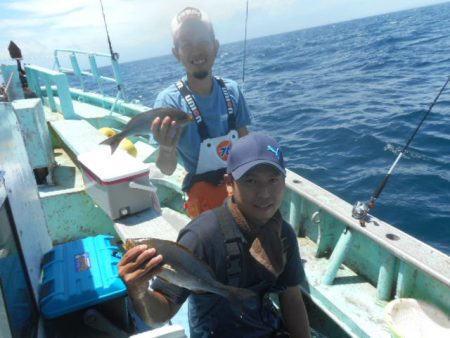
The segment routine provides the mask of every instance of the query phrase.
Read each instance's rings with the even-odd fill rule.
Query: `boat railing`
[[[27,76],[29,87],[40,97],[44,99],[43,91],[45,92],[48,105],[53,112],[61,111],[66,119],[74,119],[78,118],[75,113],[70,93],[68,79],[64,73],[33,65],[26,65],[25,69]],[[55,94],[59,99],[58,104],[55,98]],[[43,88],[41,88],[41,83],[43,83]],[[54,88],[56,88],[56,92],[54,94]]]
[[[99,92],[103,95],[105,95],[105,84],[110,83],[116,85],[117,91],[115,97],[115,101],[111,108],[111,112],[113,111],[119,100],[127,101],[124,85],[121,77],[119,64],[117,58],[111,57],[111,55],[105,53],[89,52],[76,50],[62,49],[58,49],[54,51],[55,66],[57,70],[65,74],[72,75],[78,80],[83,91],[93,91],[87,85],[93,82],[96,85]],[[108,59],[111,65],[113,74],[112,77],[106,76],[101,74],[97,61],[97,58]],[[68,57],[70,61],[70,67],[62,64],[62,60]],[[88,65],[87,70],[82,70],[81,65],[85,65],[87,60]]]
[[[430,300],[448,311],[449,294],[444,294],[450,285],[450,261],[448,256],[398,229],[372,216],[369,217],[367,223],[363,225],[351,216],[352,206],[343,200],[288,170],[287,180],[288,196],[286,205],[288,218],[302,238],[307,237],[316,241],[313,256],[317,258],[328,257],[326,264],[321,265],[321,269],[315,268],[319,282],[325,289],[334,284],[342,265],[346,265],[358,272],[360,276],[365,276],[376,289],[378,300],[388,301],[394,298],[415,297],[420,297],[424,291],[423,285],[427,285],[426,292]]]

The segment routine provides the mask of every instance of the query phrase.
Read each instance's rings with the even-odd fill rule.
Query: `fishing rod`
[[[103,18],[105,28],[106,32],[109,49],[111,57],[112,64],[112,68],[116,81],[118,92],[118,96],[116,96],[116,100],[113,105],[111,109],[111,113],[112,112],[118,100],[120,95],[122,96],[122,99],[126,99],[126,96],[124,88],[122,85],[122,82],[118,68],[119,53],[115,52],[114,52],[111,41],[107,24],[103,5],[102,0],[99,0],[101,7]]]
[[[113,51],[112,45],[109,33],[105,15],[102,0],[99,0],[100,2],[103,18],[104,23],[107,36],[107,39],[109,47],[111,58],[112,60],[117,61],[119,58],[119,54]]]
[[[399,154],[383,179],[372,195],[368,202],[357,201],[353,207],[352,212],[352,217],[359,220],[361,225],[364,226],[366,217],[370,209],[375,208],[375,202],[379,197],[397,164],[404,154],[409,145],[412,141],[423,123],[429,114],[436,103],[449,82],[450,76],[449,76],[425,114],[413,133]]]
[[[246,8],[245,25],[244,40],[243,55],[243,59],[242,78],[242,92],[244,92],[245,76],[246,59],[247,35],[248,14],[249,1],[247,0],[246,3]]]

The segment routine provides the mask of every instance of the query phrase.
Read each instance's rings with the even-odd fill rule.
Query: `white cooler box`
[[[99,206],[114,220],[124,216],[144,210],[152,206],[152,198],[149,191],[150,187],[149,174],[149,165],[139,161],[125,152],[121,149],[117,149],[115,153],[111,155],[109,147],[101,147],[96,150],[81,154],[77,158],[81,165],[85,187],[87,192],[98,206]],[[133,182],[145,189],[130,188],[130,182]]]

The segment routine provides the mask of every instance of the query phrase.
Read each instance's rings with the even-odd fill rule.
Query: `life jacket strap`
[[[234,220],[230,212],[226,208],[226,206],[222,206],[213,210],[217,218],[224,237],[224,242],[226,250],[226,265],[228,284],[234,286],[239,286],[241,272],[242,270],[242,245],[245,240],[242,234],[238,231]]]
[[[200,137],[202,142],[210,137],[206,124],[202,118],[201,113],[190,90],[187,87],[183,80],[179,80],[175,84],[180,93],[183,97],[188,105],[193,115],[194,119],[199,131]],[[228,131],[235,130],[236,128],[236,119],[232,100],[228,90],[222,78],[218,77],[214,77],[218,82],[221,88],[224,98],[225,98],[228,117]]]
[[[183,97],[188,105],[193,115],[196,124],[198,128],[201,139],[202,142],[210,137],[205,123],[202,118],[200,111],[190,91],[182,80],[176,81],[176,86],[180,93]]]
[[[232,103],[231,97],[227,88],[222,78],[215,76],[217,77],[215,77],[218,82],[220,86],[227,105],[228,121],[229,131],[231,130],[235,130],[236,128],[236,119],[233,106],[233,101]]]

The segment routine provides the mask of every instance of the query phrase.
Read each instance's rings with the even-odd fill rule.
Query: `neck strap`
[[[176,81],[176,86],[188,105],[193,115],[195,121],[198,127],[199,133],[202,141],[210,137],[205,123],[201,115],[201,113],[196,103],[191,91],[187,87],[183,80]],[[236,129],[236,124],[235,117],[232,100],[228,90],[225,85],[224,80],[218,77],[214,77],[218,82],[221,88],[224,98],[225,98],[228,116],[228,122],[229,130],[232,130]]]

